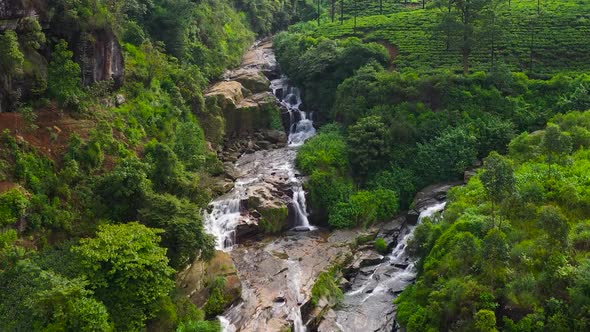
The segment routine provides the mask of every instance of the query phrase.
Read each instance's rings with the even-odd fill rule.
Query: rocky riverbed
[[[177,283],[195,304],[202,305],[208,296],[206,286],[214,277],[221,276],[226,279],[225,292],[230,298],[231,305],[220,319],[225,331],[282,331],[291,329],[297,332],[308,330],[333,331],[375,331],[390,330],[394,327],[395,311],[392,301],[415,277],[412,260],[405,254],[405,246],[416,225],[422,218],[433,215],[444,207],[447,192],[454,184],[430,186],[416,195],[412,210],[387,223],[373,226],[368,229],[329,232],[309,224],[302,177],[295,168],[294,163],[298,147],[315,134],[312,114],[302,111],[299,90],[289,85],[288,78],[280,76],[270,42],[256,44],[246,55],[241,67],[226,74],[226,80],[213,85],[205,97],[207,103],[217,105],[227,120],[224,124],[227,140],[220,145],[219,153],[224,162],[226,193],[212,201],[204,215],[206,231],[216,236],[218,252],[213,260],[207,263],[197,261],[179,274]],[[342,304],[334,309],[325,300],[313,306],[310,301],[312,288],[319,274],[335,265],[342,267],[341,289],[346,293]],[[269,108],[279,112],[284,131],[269,128]],[[379,237],[385,239],[391,254],[381,255],[374,250],[373,241]]]

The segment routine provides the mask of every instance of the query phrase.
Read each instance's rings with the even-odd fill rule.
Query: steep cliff
[[[82,75],[82,82],[87,85],[100,81],[112,79],[116,87],[121,86],[123,81],[124,73],[124,60],[120,44],[113,32],[108,30],[98,30],[94,31],[81,33],[75,33],[71,38],[70,45],[72,45],[76,61],[80,64]]]

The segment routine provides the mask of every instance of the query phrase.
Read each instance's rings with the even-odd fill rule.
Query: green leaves
[[[68,43],[64,40],[60,40],[54,47],[48,69],[48,87],[47,92],[49,96],[54,98],[63,106],[73,108],[77,111],[84,95],[81,87],[81,72],[80,67],[77,63],[73,61],[73,52],[68,49]]]
[[[174,272],[168,265],[165,249],[159,247],[160,238],[158,234],[163,231],[150,229],[137,223],[116,225],[106,225],[100,226],[95,238],[83,239],[72,250],[80,259],[82,274],[89,280],[91,289],[95,291],[96,297],[106,305],[117,329],[122,330],[138,330],[143,327],[145,320],[153,317],[158,309],[158,300],[168,295],[175,283],[170,279]]]

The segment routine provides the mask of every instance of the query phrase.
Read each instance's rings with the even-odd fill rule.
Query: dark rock
[[[406,216],[406,222],[411,225],[416,225],[418,221],[420,213],[415,210],[409,210]]]
[[[469,170],[464,172],[464,177],[463,181],[466,183],[474,176],[476,175],[476,171],[472,170]]]
[[[266,149],[264,150],[271,148],[272,146],[270,142],[263,140],[259,140],[256,145],[257,145],[262,149]]]
[[[230,162],[225,162],[223,165],[224,170],[226,177],[234,181],[241,176],[241,175],[240,171],[236,168],[234,164]]]
[[[236,244],[241,243],[247,240],[251,240],[255,238],[259,235],[261,231],[258,225],[253,223],[248,224],[244,223],[240,223],[236,228],[236,236],[235,234],[236,240]]]
[[[393,263],[392,265],[398,268],[405,270],[409,265],[408,263]]]
[[[70,44],[76,46],[73,47],[76,61],[80,63],[83,83],[87,85],[100,81],[113,80],[115,87],[119,87],[123,84],[124,72],[124,60],[120,44],[114,33],[108,30],[99,30],[92,33],[94,39],[90,40],[80,35],[73,36],[72,40],[70,40]]]
[[[367,266],[369,267],[364,267],[358,270],[360,273],[366,276],[372,275],[376,268],[376,266]]]
[[[360,261],[359,266],[361,268],[369,266],[374,266],[382,263],[385,259],[386,258],[380,255],[375,254],[368,257],[364,258]]]
[[[277,296],[274,300],[275,303],[282,303],[286,302],[286,299],[284,297],[280,296],[278,298]]]
[[[414,211],[422,211],[426,207],[440,202],[446,199],[446,195],[449,190],[454,186],[462,184],[462,182],[454,182],[450,183],[444,183],[432,185],[425,188],[418,192],[412,204]]]
[[[265,132],[265,133],[268,140],[273,143],[282,143],[287,141],[287,136],[284,131],[274,130],[269,130]]]

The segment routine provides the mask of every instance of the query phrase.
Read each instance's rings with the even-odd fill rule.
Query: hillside
[[[497,61],[506,63],[512,70],[525,71],[532,74],[541,75],[589,70],[590,56],[590,46],[586,41],[590,32],[590,3],[578,0],[552,1],[540,1],[540,12],[537,12],[537,0],[514,0],[509,7],[506,1],[497,7],[495,25]],[[458,47],[446,48],[446,37],[444,28],[437,28],[441,16],[447,9],[435,7],[435,2],[429,1],[425,10],[419,7],[406,7],[386,1],[384,15],[378,15],[378,1],[360,2],[355,32],[353,19],[354,7],[345,7],[345,21],[332,23],[325,18],[319,28],[306,25],[307,33],[315,37],[340,38],[356,36],[368,41],[387,43],[393,54],[392,64],[395,69],[402,71],[431,71],[440,69],[461,70],[461,57]],[[491,31],[483,28],[475,43],[471,60],[473,70],[488,70],[491,65]],[[493,23],[481,22],[488,27]],[[530,62],[532,52],[532,70]]]

